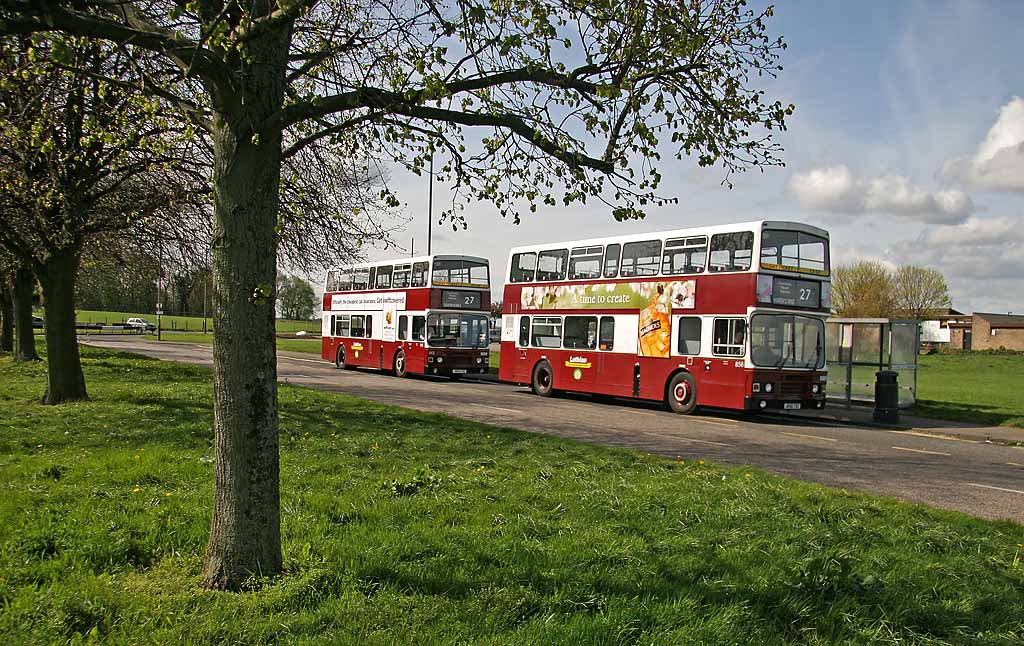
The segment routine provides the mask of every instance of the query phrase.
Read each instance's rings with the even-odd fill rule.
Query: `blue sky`
[[[701,169],[690,160],[664,162],[662,192],[679,197],[679,204],[653,211],[641,222],[618,223],[599,205],[542,210],[516,226],[485,204],[467,206],[468,231],[434,227],[434,252],[476,253],[490,257],[494,268],[504,267],[511,245],[767,218],[805,221],[830,229],[834,260],[875,259],[894,265],[910,263],[936,267],[948,278],[955,307],[964,311],[1024,312],[1024,73],[1021,28],[1024,23],[1024,2],[814,2],[798,0],[777,3],[770,30],[788,41],[782,76],[766,86],[769,94],[798,106],[781,140],[787,167],[737,176],[732,191],[721,187],[721,169]],[[405,246],[415,236],[418,252],[426,245],[427,180],[393,169],[392,184],[413,221],[394,238]],[[447,200],[448,187],[435,183],[435,211]],[[395,257],[395,250],[373,250],[371,258]]]

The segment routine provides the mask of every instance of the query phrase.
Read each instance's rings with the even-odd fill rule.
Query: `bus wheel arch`
[[[691,372],[684,369],[678,369],[670,375],[666,383],[664,398],[665,405],[668,410],[680,414],[690,414],[695,410],[697,403],[697,383]]]
[[[542,359],[534,365],[532,372],[531,388],[536,395],[543,397],[550,397],[554,392],[554,374],[550,363],[546,359]]]

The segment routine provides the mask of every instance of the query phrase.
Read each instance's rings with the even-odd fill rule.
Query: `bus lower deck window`
[[[526,347],[530,344],[530,316],[522,316],[520,319],[519,346]]]
[[[409,317],[405,315],[401,315],[399,318],[398,327],[398,339],[404,341],[408,339],[408,319]]]
[[[684,355],[698,355],[700,352],[702,323],[700,317],[681,317],[678,322],[678,353]]]
[[[425,316],[413,316],[412,325],[412,340],[417,341],[424,341],[425,323]]]
[[[615,321],[613,317],[609,316],[601,317],[599,335],[599,349],[602,351],[611,351],[614,347],[614,335]]]
[[[564,327],[563,346],[568,349],[595,349],[597,340],[597,318],[592,316],[566,316],[564,320]]]
[[[557,348],[561,346],[562,327],[562,321],[560,317],[534,317],[532,321],[532,344],[534,347],[553,348]]]
[[[362,315],[351,315],[351,324],[350,333],[345,336],[362,337],[365,335],[365,317]]]
[[[744,355],[746,324],[745,319],[735,318],[715,318],[714,329],[713,353],[717,355],[738,357]]]

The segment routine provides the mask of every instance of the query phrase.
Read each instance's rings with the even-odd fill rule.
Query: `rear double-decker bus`
[[[761,221],[514,248],[506,270],[499,379],[529,386],[542,397],[559,390],[663,401],[671,411],[690,414],[698,405],[744,410],[824,408],[826,380],[824,326],[831,304],[828,233],[823,229],[795,222]]]
[[[333,362],[340,368],[369,367],[390,371],[401,378],[409,374],[441,375],[456,378],[464,375],[487,373],[489,360],[488,345],[490,294],[488,261],[484,258],[458,255],[434,255],[391,261],[362,264],[339,268],[328,273],[323,296],[322,358]]]

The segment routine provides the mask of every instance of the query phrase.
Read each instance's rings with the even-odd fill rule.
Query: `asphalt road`
[[[342,393],[419,410],[445,413],[486,423],[686,459],[704,459],[730,465],[754,465],[774,473],[823,484],[915,501],[991,519],[1010,519],[1024,524],[1024,448],[942,436],[925,429],[893,430],[859,427],[821,421],[750,417],[712,410],[685,417],[662,411],[658,405],[617,400],[602,403],[584,395],[567,395],[546,399],[535,396],[527,388],[485,381],[450,382],[444,378],[397,378],[370,370],[342,371],[314,356],[279,352],[278,370],[280,381]],[[160,342],[134,337],[103,337],[89,339],[88,344],[139,353],[157,358],[211,366],[210,346]]]

